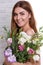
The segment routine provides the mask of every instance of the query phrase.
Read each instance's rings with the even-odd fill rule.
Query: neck
[[[31,29],[30,25],[28,23],[22,27],[22,29],[25,33],[26,31]]]

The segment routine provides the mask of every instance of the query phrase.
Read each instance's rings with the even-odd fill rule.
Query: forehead
[[[20,7],[16,7],[14,11],[14,13],[24,12],[28,12],[27,13],[29,12],[24,9]]]

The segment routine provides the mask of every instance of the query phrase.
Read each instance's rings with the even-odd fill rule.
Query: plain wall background
[[[25,0],[31,3],[29,4],[33,5],[32,6],[35,17],[37,24],[37,26],[38,28],[43,25],[43,0]]]
[[[7,28],[10,29],[11,16],[11,14],[13,6],[18,0],[0,0],[0,35],[6,36],[5,35],[5,33],[2,27],[3,27],[5,24]],[[34,14],[37,24],[37,28],[39,29],[39,27],[43,25],[43,0],[26,0],[29,1],[32,6]],[[4,58],[3,53],[5,48],[7,44],[5,40],[3,39],[2,41],[0,38],[0,65],[2,65],[2,64],[4,60]],[[43,53],[42,55],[43,51],[43,47],[41,47],[41,54],[40,52],[41,56],[41,65],[43,65]]]

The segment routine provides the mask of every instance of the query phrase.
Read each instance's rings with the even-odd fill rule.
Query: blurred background
[[[6,36],[4,35],[6,35],[4,31],[3,26],[5,26],[9,29],[10,29],[11,19],[11,17],[12,13],[11,15],[13,7],[16,2],[20,0],[0,0],[0,35]],[[35,18],[36,19],[37,29],[39,29],[39,27],[43,26],[43,0],[25,0],[29,2],[30,2],[31,6],[32,6]],[[1,40],[3,39],[0,39],[0,65],[2,65],[4,60],[4,53],[3,53],[5,49],[5,48],[7,45],[6,41],[4,40],[6,39]],[[43,53],[42,55],[43,51],[43,47],[41,47],[41,54],[40,52],[41,56],[41,65],[43,65]]]

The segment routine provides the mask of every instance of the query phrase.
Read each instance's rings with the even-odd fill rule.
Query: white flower
[[[8,38],[7,41],[8,44],[11,44],[12,42],[12,38]]]
[[[31,41],[31,36],[26,34],[25,32],[20,32],[20,36],[24,38],[29,42],[31,42],[30,39]]]
[[[18,42],[18,44],[19,44],[23,45],[26,41],[26,39],[25,39],[22,37],[21,37]]]
[[[27,35],[26,40],[29,42],[31,38],[31,36],[29,35]]]
[[[29,51],[29,49],[31,48],[27,47],[27,51]]]
[[[36,44],[36,41],[34,40],[32,40],[33,44]]]
[[[37,44],[35,43],[39,42],[39,38],[35,38],[32,40],[33,44]]]
[[[24,32],[20,32],[20,35],[27,40],[29,40],[31,37],[32,36],[28,35]]]
[[[33,57],[34,61],[39,61],[40,57],[38,55],[34,55]]]
[[[42,39],[40,43],[43,43],[43,41]]]
[[[37,51],[36,49],[36,54],[40,54],[40,49],[38,49]]]
[[[31,36],[28,35],[24,32],[20,32],[20,36],[21,36],[19,39],[18,44],[19,44],[23,45],[27,40],[29,43]]]
[[[22,35],[22,37],[26,38],[27,34],[24,32],[20,32],[20,35]]]
[[[33,39],[37,42],[38,40],[39,42],[39,38],[38,38]]]

